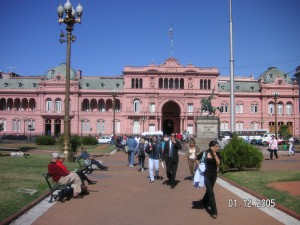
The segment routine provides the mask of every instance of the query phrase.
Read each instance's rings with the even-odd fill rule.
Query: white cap
[[[59,153],[52,153],[51,157],[52,155],[52,159],[56,159],[59,158]]]

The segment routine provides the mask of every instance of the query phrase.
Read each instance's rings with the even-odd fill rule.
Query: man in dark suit
[[[170,137],[170,140],[166,142],[165,143],[163,154],[163,160],[165,161],[166,165],[166,172],[169,182],[171,189],[174,189],[176,185],[176,181],[175,181],[178,164],[179,160],[178,151],[182,149],[182,147],[180,143],[176,138],[174,133],[172,133]]]

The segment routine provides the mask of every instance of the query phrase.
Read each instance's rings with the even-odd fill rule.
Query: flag
[[[170,28],[168,34],[171,39],[173,39],[173,30],[174,29]]]

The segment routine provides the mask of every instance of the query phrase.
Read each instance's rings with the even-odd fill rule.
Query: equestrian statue
[[[201,115],[203,112],[207,112],[208,113],[207,116],[214,116],[217,109],[218,110],[221,112],[221,108],[219,107],[213,107],[211,103],[211,101],[214,95],[214,88],[211,94],[208,98],[202,98],[201,101]]]

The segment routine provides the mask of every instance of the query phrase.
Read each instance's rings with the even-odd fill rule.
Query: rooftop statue
[[[211,94],[208,98],[202,98],[201,101],[201,115],[203,112],[207,112],[208,113],[207,116],[214,116],[217,109],[218,110],[221,112],[221,108],[219,107],[213,107],[211,103],[211,101],[214,95],[214,88]]]

